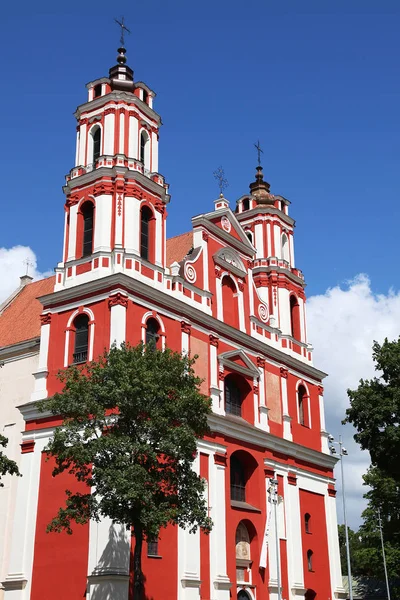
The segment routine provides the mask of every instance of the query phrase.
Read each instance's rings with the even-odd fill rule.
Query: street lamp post
[[[387,572],[386,559],[384,546],[383,535],[383,531],[381,517],[380,509],[379,506],[377,510],[378,514],[378,527],[380,531],[380,537],[381,541],[382,553],[384,569],[385,577],[387,592],[387,599],[390,600],[390,590],[388,576]]]
[[[279,545],[278,522],[277,514],[278,494],[278,480],[274,478],[270,480],[269,495],[270,493],[270,501],[274,507],[275,538],[276,544],[276,554],[277,578],[278,596],[278,600],[281,600],[281,584],[280,561],[280,549]]]
[[[346,506],[345,497],[345,485],[343,463],[343,456],[346,456],[348,453],[344,447],[342,442],[342,438],[340,435],[338,443],[333,436],[329,434],[328,440],[330,444],[330,451],[333,455],[337,454],[336,447],[335,449],[334,445],[339,445],[339,453],[341,469],[342,493],[343,511],[345,528],[346,550],[347,561],[348,577],[349,596],[350,600],[353,600],[352,578],[351,573],[351,568],[350,551],[348,531],[347,518]]]

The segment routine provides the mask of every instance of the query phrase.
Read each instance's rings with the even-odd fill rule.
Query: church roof
[[[166,248],[166,265],[169,266],[174,262],[178,262],[182,261],[192,247],[193,245],[193,232],[187,232],[171,238],[167,239]]]
[[[51,293],[53,291],[55,282],[55,275],[47,278],[30,283],[21,288],[10,303],[0,315],[0,347],[8,346],[32,339],[40,336],[40,315],[42,312],[42,306],[37,298],[42,295]]]
[[[49,294],[53,291],[55,283],[55,275],[47,278],[30,283],[22,287],[15,294],[10,302],[0,314],[0,348],[16,344],[39,337],[40,335],[40,315],[42,312],[42,305],[38,299],[38,297]],[[166,245],[167,259],[166,263],[168,267],[174,262],[180,262],[187,255],[193,244],[193,233],[189,232],[168,239]]]

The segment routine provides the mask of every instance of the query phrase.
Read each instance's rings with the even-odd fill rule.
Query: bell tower
[[[237,200],[236,216],[256,250],[256,256],[253,262],[253,278],[259,295],[269,308],[270,317],[269,322],[270,327],[280,330],[279,335],[283,348],[311,361],[311,354],[306,339],[305,296],[304,290],[305,284],[302,272],[295,267],[294,250],[294,232],[295,222],[289,215],[290,201],[282,196],[271,194],[269,182],[265,181],[260,160],[256,170],[255,180],[249,185],[250,193]]]
[[[87,85],[88,94],[87,101],[78,107],[75,113],[77,124],[75,165],[66,177],[66,183],[63,189],[66,197],[63,260],[57,265],[55,291],[69,287],[117,272],[140,276],[142,269],[153,270],[158,284],[165,264],[165,206],[169,202],[168,187],[163,176],[158,173],[158,144],[161,119],[153,107],[155,93],[144,82],[135,82],[133,70],[126,64],[126,50],[122,44],[118,51],[117,64],[109,70],[109,76],[94,80]]]

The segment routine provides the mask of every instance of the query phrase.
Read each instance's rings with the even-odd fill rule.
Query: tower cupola
[[[120,46],[118,49],[117,63],[118,64],[110,68],[109,73],[110,82],[110,86],[112,90],[128,91],[133,92],[134,88],[133,77],[133,71],[130,67],[126,65],[126,50],[124,46]]]
[[[255,198],[258,204],[270,205],[274,205],[275,201],[274,195],[270,193],[270,184],[264,180],[263,170],[261,165],[257,165],[256,172],[255,181],[250,184],[250,191],[251,195]]]

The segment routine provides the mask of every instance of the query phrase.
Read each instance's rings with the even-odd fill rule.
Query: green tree
[[[141,600],[144,592],[144,582],[141,559],[143,541],[157,538],[160,529],[172,523],[194,531],[199,527],[208,532],[213,524],[207,515],[204,481],[194,472],[192,465],[197,449],[197,440],[208,432],[207,417],[211,410],[210,399],[199,392],[201,381],[195,374],[193,368],[194,360],[168,349],[161,351],[150,345],[139,344],[135,347],[112,348],[98,360],[83,367],[72,366],[58,375],[64,385],[63,391],[39,403],[40,410],[61,416],[64,424],[56,430],[47,448],[47,453],[55,458],[54,476],[66,471],[88,486],[88,493],[74,493],[66,490],[66,503],[48,526],[48,531],[71,531],[71,522],[83,523],[106,516],[130,530],[135,539],[134,552],[134,600]]]
[[[368,505],[363,514],[363,523],[358,532],[360,543],[355,552],[355,575],[365,575],[383,580],[384,575],[380,535],[377,512],[380,508],[385,549],[389,577],[395,578],[400,576],[400,395],[400,339],[390,342],[386,338],[382,345],[374,342],[372,355],[378,375],[370,380],[361,380],[357,389],[348,391],[351,406],[346,412],[344,423],[352,423],[356,429],[355,440],[360,444],[361,448],[369,451],[371,458],[371,466],[363,477],[364,483],[369,489],[364,496],[368,501]],[[395,597],[399,596],[400,590],[393,589]]]
[[[4,487],[4,482],[3,484],[1,480],[3,476],[7,474],[21,476],[16,462],[10,459],[0,450],[0,487]],[[5,436],[0,435],[0,447],[6,448],[8,440]]]

